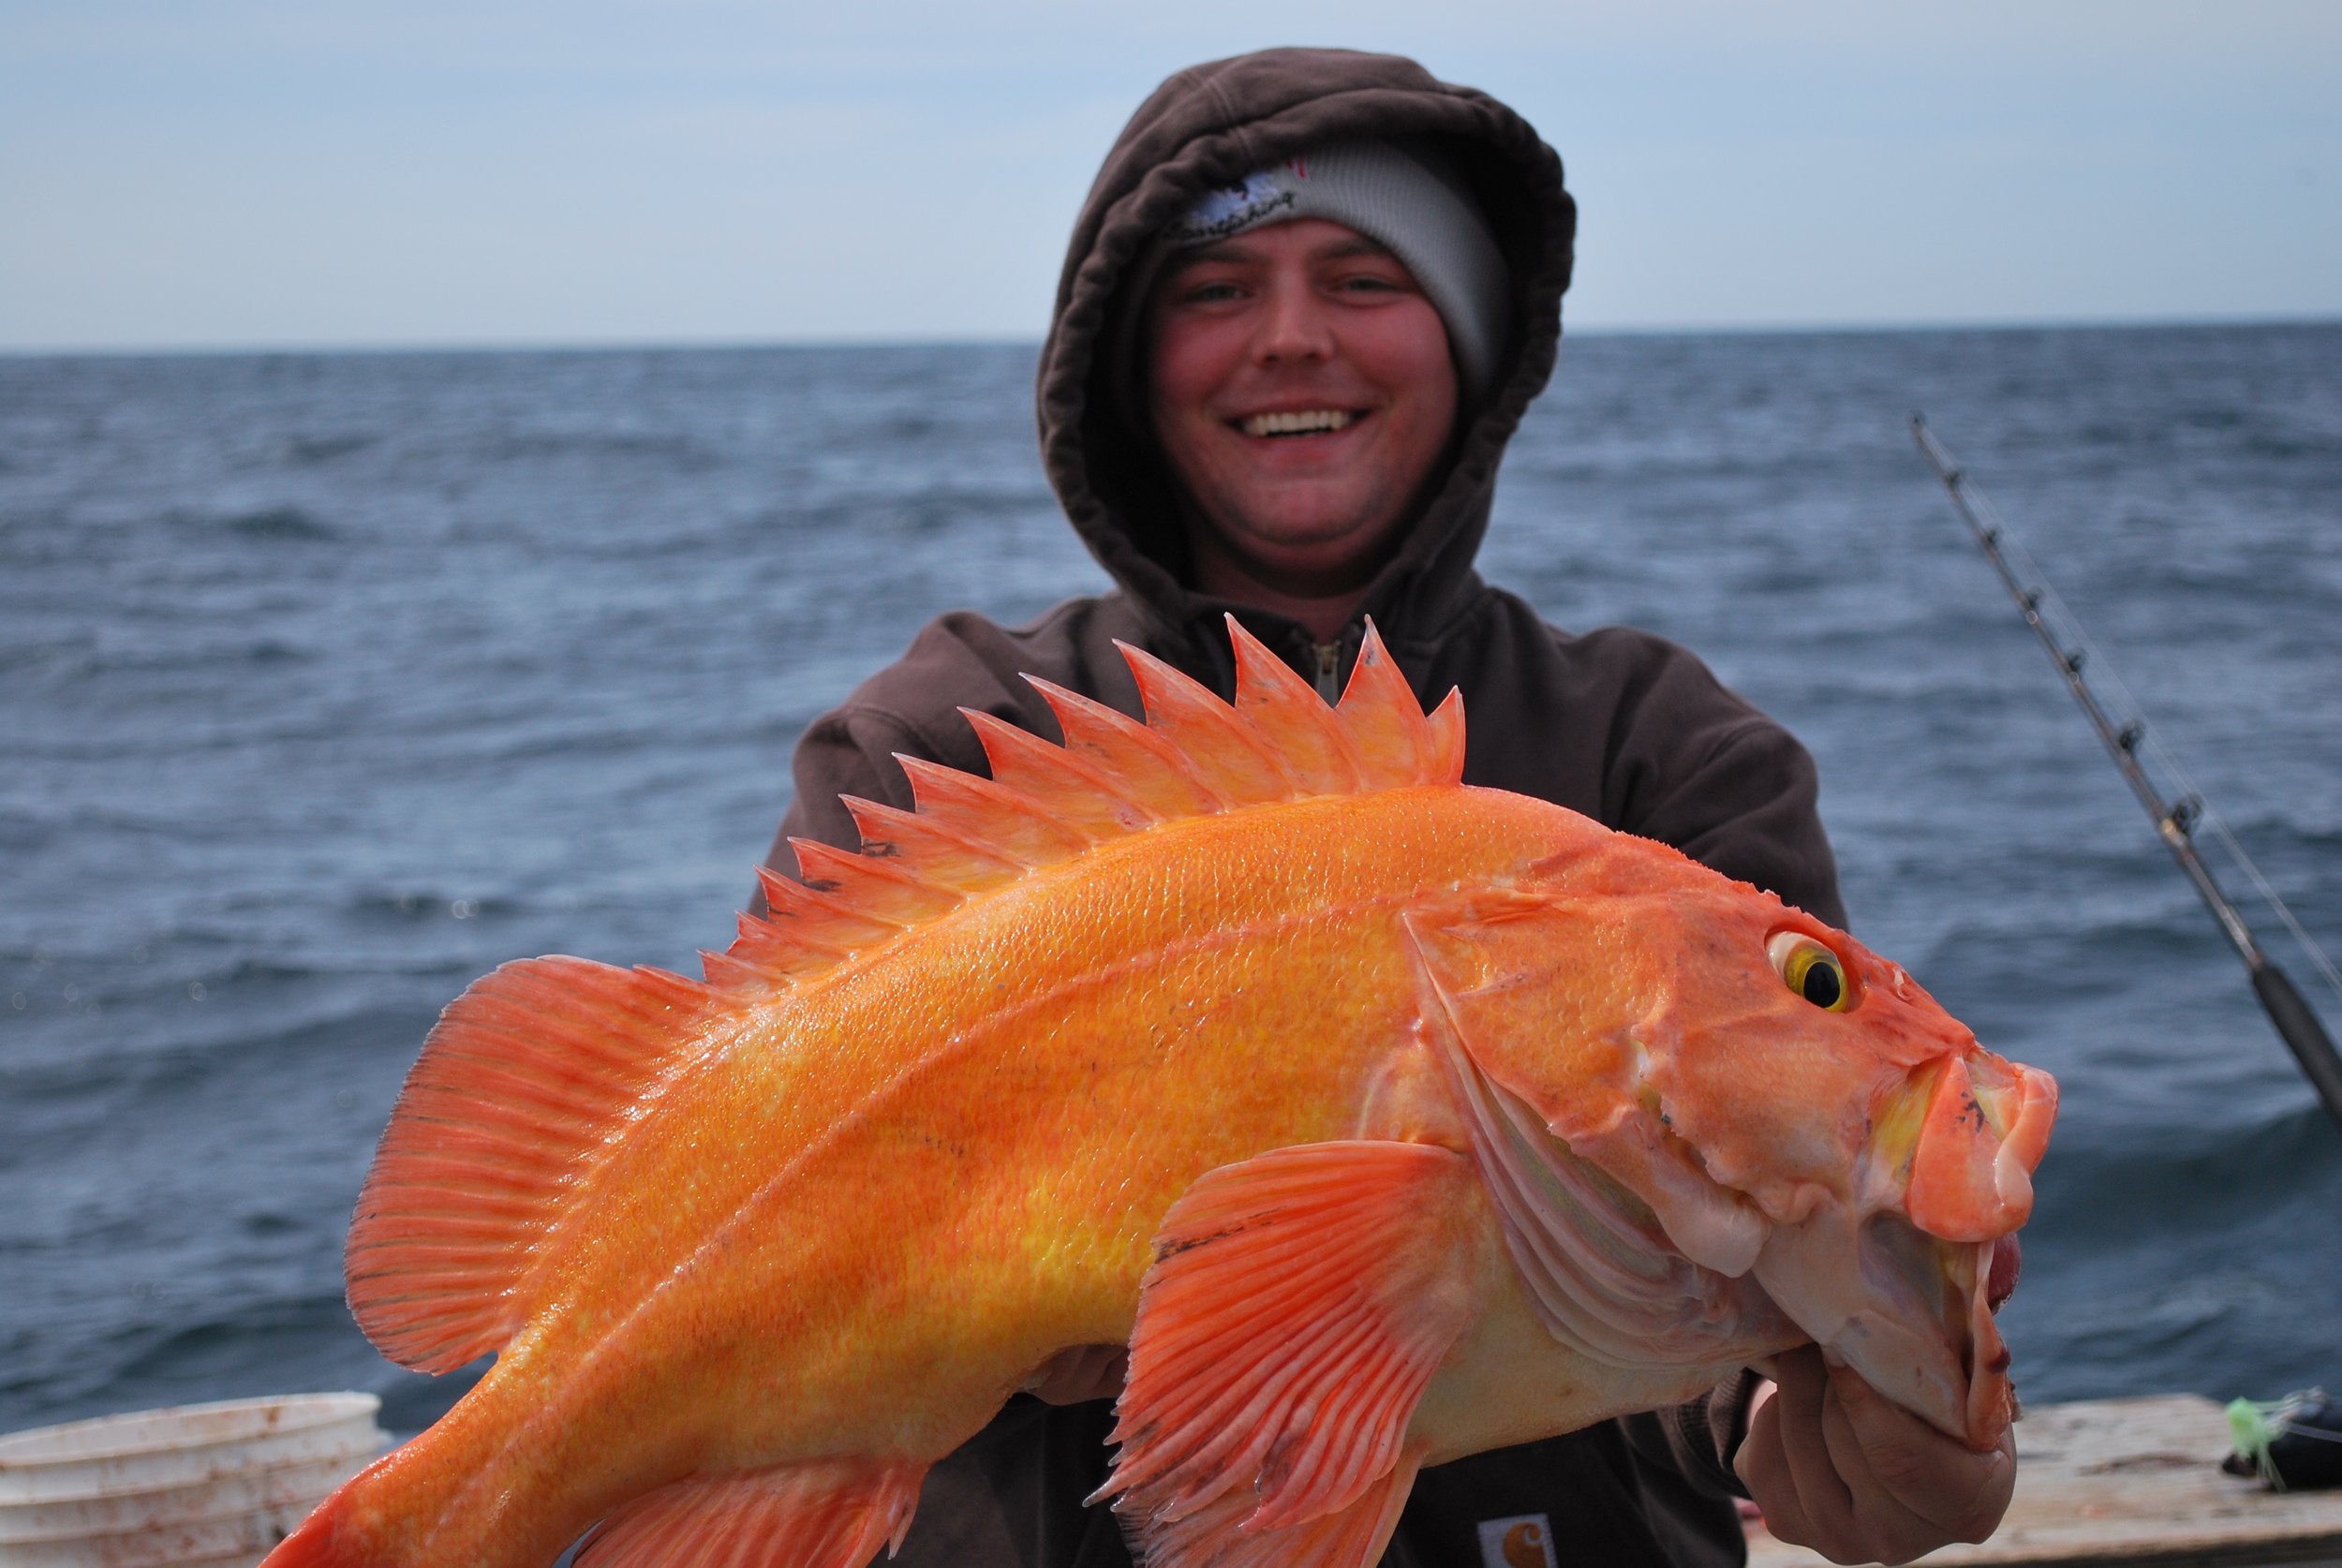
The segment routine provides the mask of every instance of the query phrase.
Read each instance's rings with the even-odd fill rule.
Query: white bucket
[[[347,1393],[219,1402],[103,1418],[0,1436],[0,1564],[7,1568],[151,1568],[255,1563],[332,1490],[383,1450],[388,1439],[374,1422],[380,1401],[373,1395]]]
[[[48,1540],[0,1542],[0,1563],[8,1568],[186,1568],[190,1564],[222,1562],[251,1568],[304,1519],[319,1499],[298,1504],[153,1526],[132,1531],[87,1534]]]

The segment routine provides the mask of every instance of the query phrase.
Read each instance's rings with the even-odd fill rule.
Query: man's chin
[[[1238,536],[1215,528],[1216,537],[1207,544],[1198,540],[1199,582],[1208,592],[1240,599],[1263,589],[1274,598],[1313,601],[1336,600],[1361,592],[1381,564],[1380,551],[1368,551],[1363,566],[1355,543],[1340,532],[1315,537],[1299,529],[1267,538]]]

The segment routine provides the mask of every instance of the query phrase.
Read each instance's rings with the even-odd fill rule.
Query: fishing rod
[[[2138,717],[2118,727],[2084,678],[2085,649],[2063,645],[2040,612],[2048,585],[2025,586],[2003,547],[2015,545],[1996,517],[1989,521],[1979,511],[1990,506],[1979,494],[1973,498],[1964,471],[1930,430],[1922,415],[1914,414],[1909,422],[1914,438],[1944,485],[1955,508],[2018,604],[2026,622],[2052,658],[2131,789],[2155,822],[2157,831],[2246,965],[2256,996],[2336,1125],[2342,1128],[2342,1056],[2301,994],[2260,945],[2198,852],[2193,835],[2205,811],[2200,796],[2189,792],[2168,804],[2142,765],[2138,753],[2146,730]],[[2260,887],[2310,953],[2323,958],[2264,881]],[[2231,839],[2229,847],[2250,872],[2250,865]],[[2321,964],[2331,982],[2335,971]]]

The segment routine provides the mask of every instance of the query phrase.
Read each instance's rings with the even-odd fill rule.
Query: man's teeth
[[[1326,409],[1259,414],[1246,419],[1241,425],[1245,433],[1254,436],[1276,436],[1339,431],[1354,422],[1356,416],[1345,410]]]

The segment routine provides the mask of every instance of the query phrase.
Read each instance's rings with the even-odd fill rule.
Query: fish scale
[[[1234,706],[1133,650],[1148,726],[1045,684],[1064,748],[975,714],[990,780],[907,761],[917,813],[852,802],[866,852],[810,845],[704,981],[554,957],[507,965],[452,1003],[426,1043],[360,1201],[348,1252],[352,1309],[386,1354],[440,1370],[494,1349],[497,1363],[443,1421],[329,1498],[270,1564],[542,1563],[591,1526],[586,1568],[695,1562],[852,1568],[909,1526],[920,1476],[1061,1349],[1128,1341],[1111,1495],[1161,1568],[1256,1561],[1360,1568],[1378,1554],[1420,1465],[1694,1396],[1744,1363],[1811,1338],[1842,1346],[1891,1395],[1979,1447],[2008,1422],[2006,1363],[1982,1299],[1992,1243],[2022,1223],[2054,1097],[2045,1078],[1991,1057],[1890,965],[1775,899],[1545,802],[1461,785],[1462,717],[1454,699],[1428,717],[1372,634],[1336,708],[1232,623],[1239,676]],[[1850,1006],[1825,1010],[1792,991],[1767,954],[1785,931],[1843,966]]]

